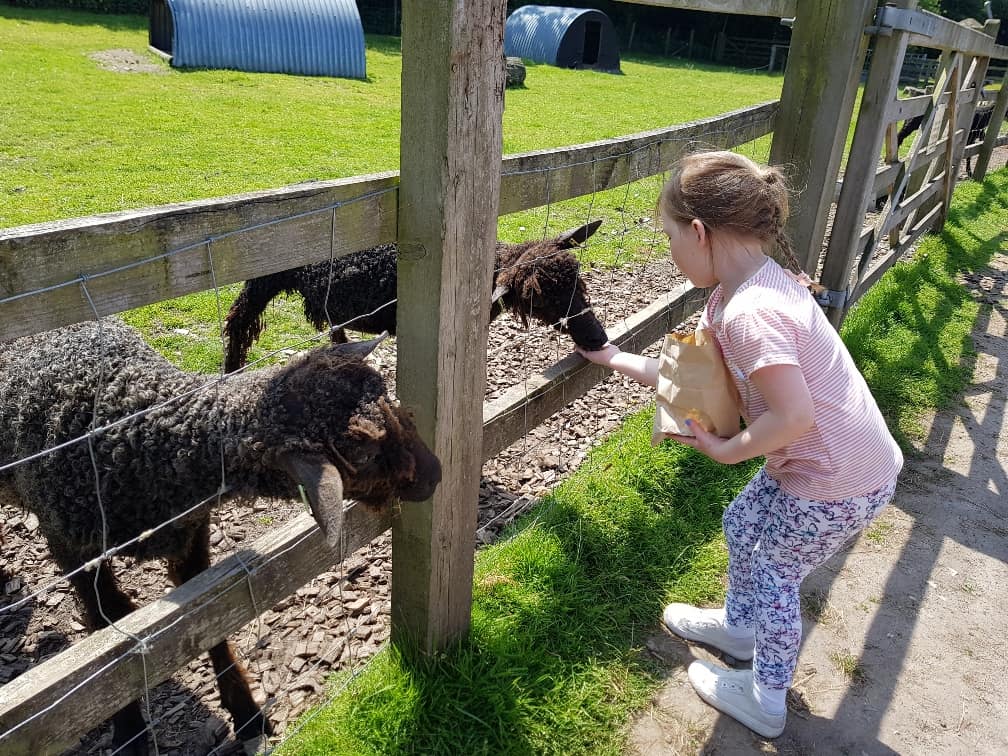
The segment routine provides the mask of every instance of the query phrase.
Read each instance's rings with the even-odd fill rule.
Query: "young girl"
[[[697,327],[711,329],[740,394],[746,429],[729,438],[720,438],[689,422],[694,435],[671,437],[727,465],[763,455],[767,462],[723,513],[723,526],[729,554],[728,587],[724,608],[705,609],[677,603],[667,606],[662,619],[674,634],[718,648],[739,660],[753,659],[752,670],[727,670],[700,660],[692,662],[687,675],[700,697],[766,738],[783,732],[786,716],[785,698],[795,670],[802,630],[798,589],[804,577],[874,519],[892,497],[903,459],[867,386],[841,340],[806,287],[808,276],[787,271],[766,253],[776,248],[798,269],[784,228],[788,213],[788,190],[781,172],[731,152],[699,152],[683,159],[662,191],[658,207],[674,263],[696,287],[714,287]],[[589,360],[613,368],[645,384],[656,387],[658,360],[624,352],[609,343],[599,351],[580,353]]]

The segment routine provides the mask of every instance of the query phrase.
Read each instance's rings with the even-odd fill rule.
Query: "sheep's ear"
[[[389,336],[388,331],[384,331],[379,335],[369,340],[354,342],[348,342],[331,346],[330,348],[334,353],[342,355],[356,356],[363,359],[372,353],[377,346]]]
[[[598,230],[603,221],[600,219],[570,230],[564,232],[557,237],[557,242],[560,247],[574,247],[583,243]]]
[[[491,298],[491,303],[495,303],[508,294],[510,290],[510,286],[504,285],[499,285],[493,292]]]
[[[338,469],[331,462],[320,456],[292,453],[282,454],[279,460],[284,469],[301,489],[311,512],[330,546],[342,557],[343,505],[343,488],[342,479]]]

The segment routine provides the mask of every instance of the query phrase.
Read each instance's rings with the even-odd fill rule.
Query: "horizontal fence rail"
[[[0,342],[91,318],[110,314],[240,281],[395,241],[397,173],[386,173],[225,197],[0,230]]]
[[[786,18],[790,18],[795,16],[797,5],[797,0],[631,0],[634,4],[639,4],[678,9],[728,14],[753,15]]]
[[[397,171],[221,198],[0,230],[0,341],[106,315],[323,260],[396,240]],[[688,149],[698,146],[732,147],[771,133],[777,105],[776,101],[689,123],[599,142],[508,156],[502,163],[500,215],[570,199],[662,173]]]
[[[1008,46],[998,45],[993,37],[949,19],[924,11],[917,12],[927,17],[932,27],[930,34],[909,34],[908,45],[940,50],[955,50],[968,55],[986,56],[998,59],[1008,59]]]

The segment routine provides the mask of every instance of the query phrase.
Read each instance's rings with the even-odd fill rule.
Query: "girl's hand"
[[[696,435],[692,436],[670,434],[666,437],[695,449],[716,461],[726,464],[732,464],[738,461],[730,456],[729,440],[715,435],[707,431],[698,423],[688,418],[685,422]]]
[[[621,349],[610,343],[608,343],[600,349],[595,351],[587,351],[576,345],[574,350],[590,362],[608,367],[612,367],[612,361],[615,356],[621,353]]]

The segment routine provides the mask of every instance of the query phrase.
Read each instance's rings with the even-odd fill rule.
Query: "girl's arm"
[[[797,365],[767,365],[752,373],[751,380],[767,402],[768,410],[741,432],[726,440],[708,432],[692,421],[686,421],[697,436],[672,436],[675,440],[693,447],[722,463],[732,464],[764,455],[787,445],[802,436],[814,424],[814,405],[802,372]]]
[[[643,384],[653,388],[657,387],[658,365],[657,359],[622,351],[613,344],[606,344],[602,349],[595,351],[584,351],[579,347],[575,347],[576,351],[591,362],[605,366],[624,374]]]

